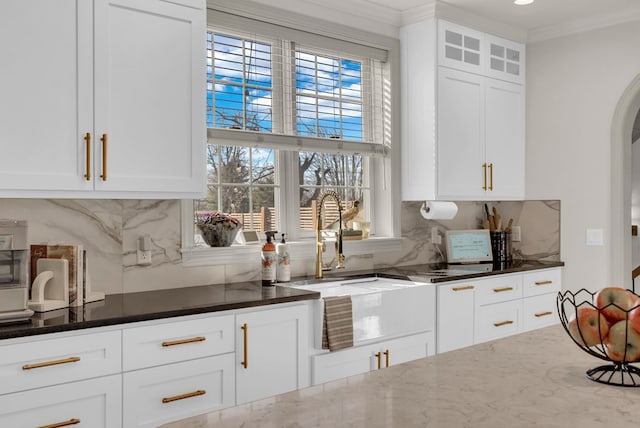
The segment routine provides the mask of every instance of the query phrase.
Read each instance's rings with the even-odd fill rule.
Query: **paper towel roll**
[[[452,219],[456,216],[458,209],[457,205],[453,202],[437,201],[427,201],[420,207],[420,212],[423,217],[430,220],[434,219],[439,220],[437,219],[445,220]]]

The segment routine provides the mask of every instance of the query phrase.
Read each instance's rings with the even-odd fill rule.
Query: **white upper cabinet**
[[[524,79],[524,46],[444,21],[428,20],[406,26],[401,29],[402,109],[402,200],[516,200],[525,198],[524,185],[525,102]]]
[[[0,105],[0,145],[2,153],[0,157],[0,189],[33,190],[49,189],[54,190],[90,189],[92,184],[84,180],[84,132],[92,132],[92,83],[90,77],[92,66],[92,3],[87,1],[61,0],[53,2],[48,0],[3,0],[0,18],[0,51],[3,61],[0,91],[2,98]]]
[[[102,0],[86,1],[62,0],[54,3],[46,0],[11,0],[2,7],[11,9],[0,17],[0,49],[12,65],[7,79],[0,82],[0,90],[7,96],[0,110],[6,119],[0,130],[0,139],[4,155],[0,161],[0,197],[174,198],[199,197],[205,192],[205,86],[206,30],[204,1],[181,3],[158,0]]]
[[[485,35],[481,32],[442,20],[438,20],[438,65],[479,74],[483,72],[487,58],[484,39]]]
[[[493,78],[509,81],[514,83],[525,84],[525,45],[487,34],[484,40],[485,45],[484,50],[488,56],[486,63],[485,72],[486,75]]]

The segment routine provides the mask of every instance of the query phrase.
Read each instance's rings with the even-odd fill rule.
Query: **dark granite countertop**
[[[262,287],[260,281],[176,288],[172,289],[107,295],[105,300],[89,303],[77,308],[69,308],[34,314],[28,322],[0,325],[0,340],[5,339],[129,323],[150,320],[260,306],[320,298],[319,292],[296,289],[295,285],[309,284],[319,281],[312,277],[298,277],[286,286]],[[326,274],[325,280],[353,279],[366,276],[380,276],[428,282],[436,284],[450,281],[564,266],[563,262],[519,261],[504,265],[449,266],[445,264],[428,264]]]

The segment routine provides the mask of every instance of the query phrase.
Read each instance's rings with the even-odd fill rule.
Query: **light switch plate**
[[[604,246],[604,234],[603,229],[586,229],[586,246]]]

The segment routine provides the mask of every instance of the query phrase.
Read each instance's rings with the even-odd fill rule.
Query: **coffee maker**
[[[23,220],[0,220],[0,323],[7,323],[27,321],[35,313],[27,308],[28,292],[28,264],[29,252],[27,236],[27,222]]]

